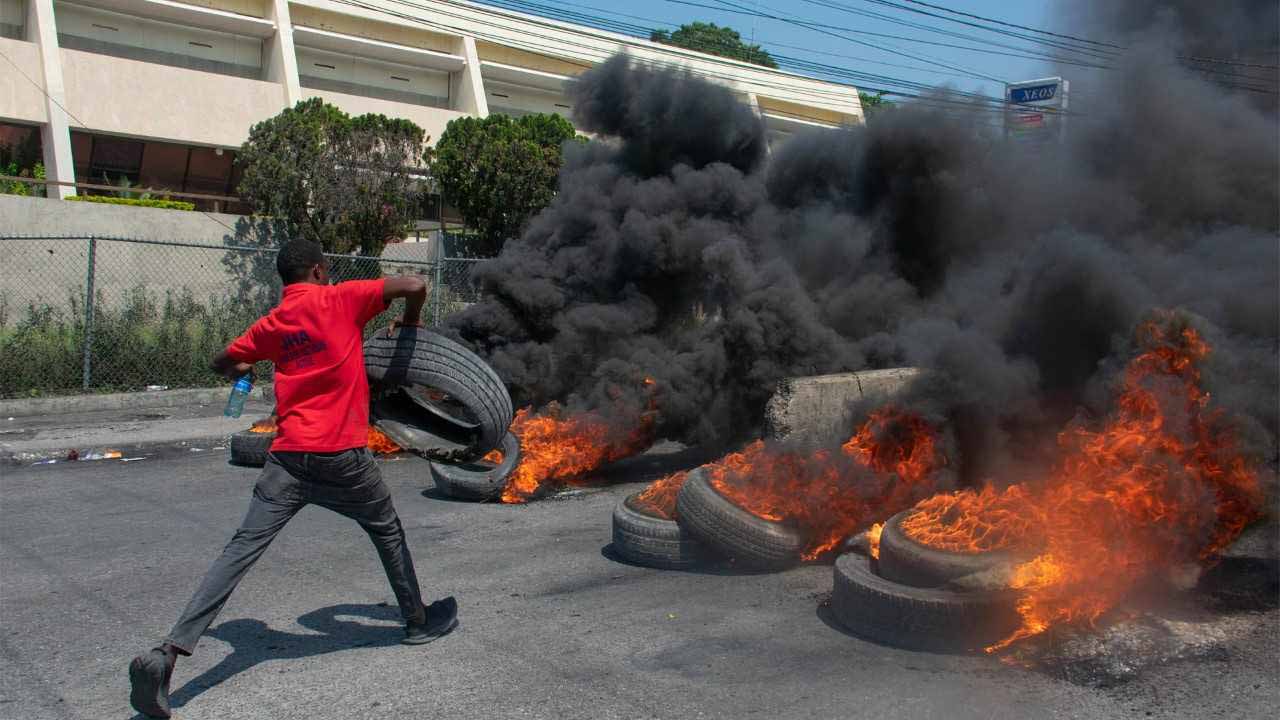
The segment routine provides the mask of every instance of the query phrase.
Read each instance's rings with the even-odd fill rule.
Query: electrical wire
[[[556,30],[581,35],[591,35],[581,29],[539,22],[537,18],[513,17],[505,15],[497,8],[487,12],[478,6],[474,9],[499,18],[519,21],[526,27],[518,27],[496,23],[491,24],[519,35],[520,39],[460,28],[438,19],[440,15],[466,20],[475,19],[439,10],[434,7],[428,8],[406,0],[388,0],[393,4],[431,11],[429,18],[395,11],[381,6],[374,6],[354,0],[335,0],[335,1],[376,12],[380,12],[412,22],[456,33],[472,34],[480,39],[532,51],[554,57],[563,53],[564,45],[569,45],[598,62],[613,54],[613,50],[605,51],[569,41],[561,35],[553,37],[530,31],[527,26],[530,22]],[[969,107],[971,103],[945,100],[936,96],[898,90],[891,88],[863,86],[868,90],[888,95],[921,100],[925,103]],[[695,70],[679,64],[652,60],[642,60],[644,64],[672,68],[711,78],[732,82],[740,82],[742,78],[701,70]],[[679,47],[665,46],[663,50],[708,62],[740,66],[748,63],[681,52]],[[754,84],[786,91],[793,95],[832,95],[818,90],[800,90],[792,86],[771,85],[754,81]],[[989,103],[1007,104],[1003,98],[967,94]],[[556,45],[542,45],[529,41],[530,37],[544,39]],[[620,45],[632,42],[632,38],[622,37]],[[587,64],[569,61],[581,67],[591,67]],[[819,122],[830,122],[824,118],[812,118]],[[966,95],[956,90],[947,94]],[[916,83],[923,88],[929,87]]]

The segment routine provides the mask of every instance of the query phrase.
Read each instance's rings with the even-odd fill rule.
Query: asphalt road
[[[239,588],[193,657],[180,662],[173,681],[175,717],[186,718],[796,718],[957,718],[1270,717],[1278,702],[1275,612],[1268,615],[1248,641],[1214,659],[1165,665],[1115,688],[1090,688],[987,658],[906,652],[859,640],[832,627],[820,605],[831,588],[830,566],[805,567],[779,574],[753,575],[728,571],[664,572],[621,564],[608,558],[611,507],[638,484],[625,484],[522,506],[457,503],[424,495],[425,464],[414,458],[383,463],[428,596],[457,595],[462,625],[456,633],[426,647],[400,647],[397,612],[371,545],[354,523],[315,507],[305,510],[286,529]],[[165,633],[245,509],[256,471],[230,467],[219,457],[206,455],[0,469],[0,716],[12,720],[130,718],[126,664]]]

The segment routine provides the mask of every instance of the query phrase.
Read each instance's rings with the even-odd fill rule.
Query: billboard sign
[[[1006,90],[1005,135],[1016,139],[1035,142],[1060,141],[1065,130],[1069,83],[1058,76],[1008,84]]]

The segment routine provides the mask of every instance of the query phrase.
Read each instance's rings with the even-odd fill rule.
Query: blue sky
[[[635,0],[479,0],[487,3],[539,14],[536,5],[569,13],[579,13],[643,28],[671,29],[697,19],[735,28],[746,41],[758,43],[774,55],[929,85],[948,83],[957,89],[1000,97],[1003,93],[1002,81],[1031,79],[1054,74],[1047,61],[998,54],[1025,55],[1023,48],[1041,53],[1050,52],[1043,46],[939,18],[904,11],[875,0]],[[1013,2],[990,0],[929,0],[935,5],[1037,28],[1062,30],[1062,24],[1054,15],[1055,0],[1021,0]],[[881,79],[842,79],[866,89],[891,83]],[[962,17],[895,0],[895,4],[964,21]],[[905,25],[900,22],[929,26],[965,37],[948,36]],[[912,39],[984,49],[988,52],[916,42]],[[823,29],[803,27],[795,23],[819,24]],[[899,36],[910,40],[881,37],[870,33]],[[998,48],[991,43],[1004,43],[1015,48]],[[866,13],[881,14],[884,18],[869,17]],[[752,16],[752,12],[780,18]],[[822,75],[818,70],[804,73]]]

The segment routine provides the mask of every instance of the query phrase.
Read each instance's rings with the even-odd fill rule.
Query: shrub
[[[66,198],[66,200],[111,204],[137,206],[189,211],[196,209],[194,203],[182,201],[153,199],[139,199],[92,195],[76,195]]]
[[[210,298],[207,303],[198,302],[190,291],[168,291],[160,295],[137,285],[111,304],[102,293],[97,293],[92,341],[92,391],[137,390],[154,383],[178,387],[213,387],[222,381],[207,368],[211,357],[258,318],[257,312],[227,298]],[[60,307],[48,303],[27,305],[25,316],[13,327],[0,327],[0,397],[32,396],[82,391],[84,320],[83,295],[72,292],[66,304]],[[4,314],[13,314],[4,301]]]
[[[119,294],[96,293],[91,350],[91,392],[139,391],[149,385],[166,385],[170,387],[215,387],[226,384],[207,367],[213,356],[269,309],[238,300],[234,292],[200,301],[187,289],[156,292],[140,284]],[[0,291],[0,398],[78,393],[83,391],[84,289],[68,289],[67,301],[62,304],[43,302],[15,308],[6,293]],[[365,337],[383,329],[404,311],[399,300],[365,327]],[[272,372],[269,362],[256,367],[259,383],[269,381]],[[444,307],[450,313],[465,305],[445,296]],[[432,321],[432,306],[424,309],[424,322]]]

